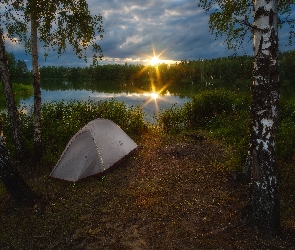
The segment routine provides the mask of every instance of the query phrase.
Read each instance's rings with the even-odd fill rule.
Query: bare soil
[[[144,135],[138,143],[137,149],[103,176],[88,178],[75,183],[48,178],[49,170],[45,170],[43,174],[27,180],[33,189],[44,195],[44,199],[32,208],[18,207],[5,192],[0,195],[0,211],[1,215],[0,226],[0,249],[143,249],[295,249],[295,226],[294,203],[290,199],[282,198],[282,233],[279,237],[261,233],[247,222],[244,215],[248,194],[248,183],[238,182],[235,173],[224,170],[223,166],[228,159],[226,150],[218,144],[210,141],[199,135],[165,136],[153,133]]]

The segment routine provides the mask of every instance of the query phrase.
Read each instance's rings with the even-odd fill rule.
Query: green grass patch
[[[33,89],[32,85],[28,85],[19,83],[13,83],[12,86],[12,90],[13,88],[14,95],[16,99],[23,98],[27,98],[33,95]],[[0,90],[0,98],[1,100],[5,100],[5,97],[4,92],[2,87]]]
[[[22,99],[26,99],[31,98],[29,97],[33,95],[33,89],[32,85],[28,85],[19,83],[13,83],[12,86],[13,91],[16,103],[19,103],[19,100]],[[0,91],[0,110],[2,109],[6,109],[6,101],[3,89],[1,86]]]

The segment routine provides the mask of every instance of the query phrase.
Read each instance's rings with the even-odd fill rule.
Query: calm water
[[[109,93],[99,92],[88,90],[76,90],[72,89],[66,90],[49,90],[41,89],[42,93],[42,102],[63,101],[77,100],[78,101],[86,101],[89,99],[96,101],[103,100],[101,101],[114,99],[115,100],[126,103],[127,106],[142,106],[143,111],[147,114],[145,118],[146,121],[152,122],[155,115],[157,115],[160,110],[164,110],[171,107],[173,105],[180,106],[189,101],[189,98],[182,98],[176,95],[173,95],[167,91],[162,95],[158,96],[154,96],[153,94],[147,92],[145,93],[128,93],[124,92],[120,93]],[[20,101],[21,105],[28,106],[33,106],[33,96],[28,99]]]

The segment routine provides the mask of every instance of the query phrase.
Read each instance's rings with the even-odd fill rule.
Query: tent
[[[110,120],[100,118],[91,121],[71,138],[50,176],[53,177],[75,182],[83,178],[101,173],[109,168],[137,147],[137,145],[120,127]]]

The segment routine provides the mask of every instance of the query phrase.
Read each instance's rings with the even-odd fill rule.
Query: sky
[[[153,55],[159,56],[160,62],[171,63],[183,60],[189,60],[208,59],[233,55],[235,51],[227,49],[223,38],[216,38],[211,33],[208,26],[209,16],[202,8],[198,7],[198,1],[192,0],[87,0],[91,14],[102,15],[104,31],[103,38],[99,43],[102,49],[104,57],[98,64],[122,64],[126,63],[131,64],[135,63],[146,64],[150,64]],[[89,66],[92,62],[91,58],[92,54],[91,50],[86,51],[89,59],[87,64],[83,59],[78,59],[69,46],[66,53],[58,58],[55,52],[50,52],[48,57],[45,62],[42,47],[39,51],[40,55],[39,62],[40,66],[57,66],[80,67]],[[25,60],[29,68],[31,68],[31,61],[30,56],[24,53],[24,48],[22,44],[16,44],[6,40],[6,51],[14,53],[16,59]],[[282,52],[290,49],[294,49],[294,46],[286,46],[288,43],[288,35],[286,30],[280,30],[280,48]],[[245,42],[243,48],[237,51],[237,55],[253,55],[253,49],[252,40],[249,43]]]

